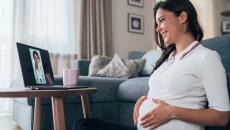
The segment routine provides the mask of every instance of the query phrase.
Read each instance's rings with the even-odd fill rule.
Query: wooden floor
[[[12,116],[8,114],[0,114],[0,130],[23,130],[12,120]]]

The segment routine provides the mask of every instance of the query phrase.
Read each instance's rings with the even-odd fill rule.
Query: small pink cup
[[[79,70],[75,69],[63,69],[63,85],[66,86],[76,86],[78,82],[79,76]]]

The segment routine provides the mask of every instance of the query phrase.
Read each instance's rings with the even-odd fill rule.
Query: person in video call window
[[[226,126],[229,121],[229,110],[230,112],[229,96],[227,88],[227,81],[224,68],[221,62],[220,57],[217,52],[211,50],[201,45],[200,42],[203,37],[203,32],[197,18],[197,13],[192,3],[188,0],[166,0],[158,3],[154,6],[155,26],[155,36],[156,42],[163,52],[158,61],[157,61],[149,80],[149,91],[147,96],[143,96],[135,103],[133,114],[134,125],[137,125],[138,130],[204,130],[204,126]],[[94,123],[89,121],[87,127],[87,123],[75,123],[73,130],[77,129],[88,130],[87,128],[99,128],[96,130],[102,130],[106,129],[113,130],[135,130],[136,128],[133,128],[114,123],[97,120]]]
[[[34,50],[33,52],[34,66],[34,71],[36,82],[37,83],[45,83],[45,78],[42,66],[40,60],[40,58],[37,51]]]

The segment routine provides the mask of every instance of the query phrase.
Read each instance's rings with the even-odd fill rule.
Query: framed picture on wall
[[[128,32],[139,33],[143,34],[144,32],[144,25],[143,21],[144,23],[143,18],[143,17],[144,16],[140,15],[129,13],[128,16]]]
[[[143,1],[145,0],[128,0],[128,4],[133,6],[142,7],[143,7],[143,3],[144,5]]]
[[[223,21],[222,24],[222,31],[225,35],[225,33],[230,33],[230,21]]]

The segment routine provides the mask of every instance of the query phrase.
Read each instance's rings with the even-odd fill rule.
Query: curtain
[[[14,39],[13,38],[14,34],[12,33],[14,29],[14,21],[13,23],[14,18],[12,14],[13,14],[14,10],[13,7],[13,0],[1,0],[0,5],[0,88],[6,88],[9,86],[9,82],[7,82],[11,80],[11,74],[10,76],[11,69],[10,69],[12,66],[11,61],[13,49],[13,43]],[[5,111],[6,111],[10,108],[9,107],[8,99],[2,99],[1,97],[0,101],[0,105],[1,107],[0,112]]]
[[[46,49],[50,52],[57,54],[55,61],[52,65],[55,69],[56,74],[61,74],[62,67],[69,68],[73,63],[76,56],[76,47],[77,42],[76,38],[78,34],[77,27],[79,4],[78,5],[79,0],[1,0],[0,5],[0,84],[0,89],[10,87],[10,82],[15,79],[22,78],[18,55],[16,47],[16,42],[19,42],[42,48]],[[10,112],[10,105],[9,100],[0,98],[0,105],[1,107],[0,112]]]
[[[76,28],[78,16],[79,8],[78,9],[79,4],[79,0],[25,0],[24,21],[25,26],[22,41],[38,47],[45,48],[56,55],[51,55],[51,59],[52,67],[54,74],[58,75],[62,75],[62,69],[67,68],[74,68],[73,64],[76,57],[76,37],[78,34],[77,28]],[[73,57],[75,58],[68,58]]]
[[[75,62],[72,61],[75,61],[77,59],[77,55],[75,54],[67,54],[53,53],[48,54],[50,55],[51,63],[52,63],[52,67],[54,75],[62,75],[63,72],[62,71],[63,69],[68,68],[74,68],[76,67]]]
[[[112,56],[114,53],[113,49],[112,36],[112,0],[81,0],[80,3],[80,8],[81,6],[79,17],[79,32],[80,30],[79,37],[78,48],[77,52],[78,54],[78,58],[85,59],[89,59],[93,57],[93,56],[97,54],[107,56]]]
[[[20,41],[30,44],[44,48],[48,49],[50,52],[67,53],[76,53],[76,51],[74,20],[75,16],[74,15],[76,10],[75,10],[74,6],[75,0],[25,0],[24,16],[24,20],[23,39]]]

